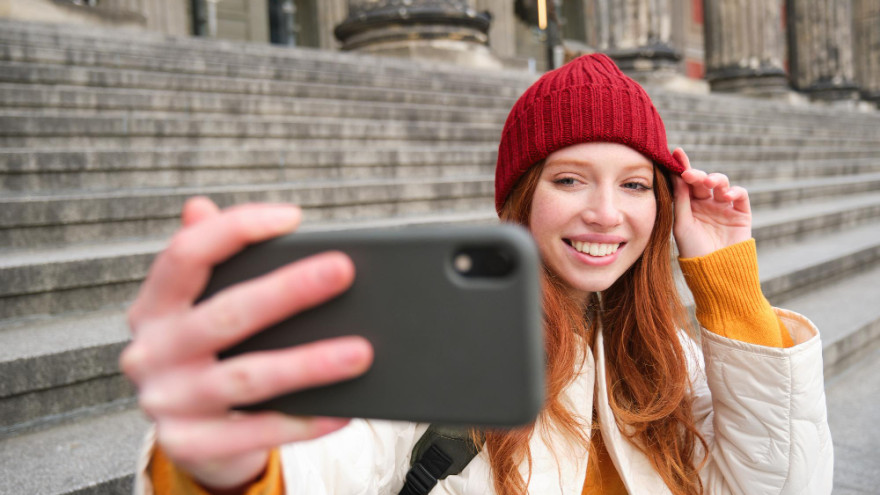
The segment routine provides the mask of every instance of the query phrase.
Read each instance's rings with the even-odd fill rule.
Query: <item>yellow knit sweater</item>
[[[793,342],[786,328],[777,317],[761,291],[759,280],[755,243],[753,239],[720,250],[704,257],[679,260],[686,281],[694,296],[697,318],[703,327],[721,336],[754,344],[775,347],[791,347]],[[628,493],[610,457],[598,430],[594,430],[591,441],[597,456],[589,464],[582,495],[623,495]],[[210,493],[177,468],[156,447],[148,471],[157,495],[179,494],[192,495],[206,495]],[[284,488],[278,449],[274,449],[270,456],[268,466],[260,478],[239,492],[245,495],[282,495]]]

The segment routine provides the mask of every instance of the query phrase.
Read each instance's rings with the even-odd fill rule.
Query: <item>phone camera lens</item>
[[[473,262],[471,257],[468,254],[462,253],[456,256],[454,260],[454,264],[456,271],[462,274],[466,274],[470,272],[473,267]]]
[[[463,276],[471,278],[501,278],[510,274],[516,265],[508,252],[501,247],[491,246],[480,246],[478,247],[468,247],[458,250],[453,258],[453,266],[456,272]]]

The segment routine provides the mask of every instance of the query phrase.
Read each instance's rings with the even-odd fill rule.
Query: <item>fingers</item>
[[[715,173],[708,174],[700,170],[690,168],[681,174],[681,178],[690,187],[692,198],[699,200],[713,199],[722,203],[728,203],[733,200],[727,198],[731,188],[729,179],[725,174]],[[740,190],[744,190],[743,188],[736,186]],[[739,197],[741,193],[736,194]]]
[[[178,317],[153,320],[141,326],[137,337],[124,352],[120,362],[126,374],[136,382],[146,373],[201,356],[210,355],[292,315],[331,299],[349,288],[354,279],[354,267],[348,256],[338,252],[328,252],[305,258],[260,277],[238,284],[219,293]]]
[[[151,416],[209,414],[220,414],[234,406],[255,403],[283,394],[333,383],[354,378],[364,373],[370,366],[373,355],[370,343],[361,337],[353,336],[315,342],[277,351],[251,353],[222,361],[212,366],[173,372],[153,380],[141,389],[140,406]]]
[[[222,459],[257,451],[266,450],[285,443],[316,438],[341,428],[348,423],[348,419],[332,418],[296,418],[273,412],[233,415],[211,419],[170,418],[157,425],[157,439],[169,457],[184,465],[191,464],[204,464],[206,459]]]
[[[239,251],[247,245],[293,231],[298,226],[301,216],[299,208],[288,205],[244,205],[228,209],[218,214],[204,214],[211,209],[200,200],[188,203],[187,216],[201,219],[181,230],[173,237],[166,250],[161,253],[154,262],[135,302],[130,311],[130,320],[135,328],[142,315],[162,315],[182,310],[189,306],[204,288],[213,266]]]
[[[748,214],[751,213],[749,196],[747,191],[745,188],[738,186],[732,186],[724,196],[726,201],[732,202],[734,209],[740,212]]]
[[[689,168],[682,173],[681,176],[682,180],[690,187],[691,195],[694,199],[701,200],[712,198],[712,188],[706,185],[708,174],[700,170]]]
[[[672,175],[674,201],[675,219],[680,220],[690,218],[691,213],[690,194],[689,186],[681,177]]]
[[[672,155],[673,155],[674,160],[678,161],[683,167],[686,170],[690,169],[691,167],[689,160],[689,158],[683,149],[679,147],[674,150]]]

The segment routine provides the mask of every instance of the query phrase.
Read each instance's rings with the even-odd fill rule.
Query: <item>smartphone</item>
[[[231,285],[263,274],[292,261],[328,250],[344,251],[353,261],[356,269],[354,285],[339,297],[266,329],[220,353],[221,360],[249,352],[282,348],[336,336],[361,335],[370,341],[374,349],[374,363],[364,375],[348,381],[297,392],[241,407],[246,410],[278,410],[289,414],[371,418],[500,428],[522,425],[533,421],[542,407],[544,395],[544,351],[541,321],[538,252],[528,231],[514,225],[491,225],[295,233],[251,246],[215,268],[202,299]]]

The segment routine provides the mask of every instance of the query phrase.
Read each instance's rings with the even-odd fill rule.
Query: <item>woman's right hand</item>
[[[237,488],[257,477],[265,467],[270,449],[285,443],[318,437],[343,427],[348,420],[310,417],[292,417],[274,412],[246,414],[229,411],[232,406],[259,401],[284,393],[352,378],[365,372],[372,362],[372,350],[367,340],[357,337],[338,338],[281,350],[248,354],[219,362],[216,357],[217,352],[287,317],[335,297],[352,285],[355,267],[347,256],[338,252],[323,253],[290,264],[261,277],[231,287],[198,304],[193,303],[206,286],[213,267],[249,244],[294,231],[300,222],[300,209],[290,205],[256,204],[238,206],[221,211],[207,198],[192,198],[183,208],[183,226],[154,262],[128,315],[133,339],[119,359],[122,370],[138,386],[140,407],[155,421],[158,442],[166,456],[204,486],[219,489]]]

